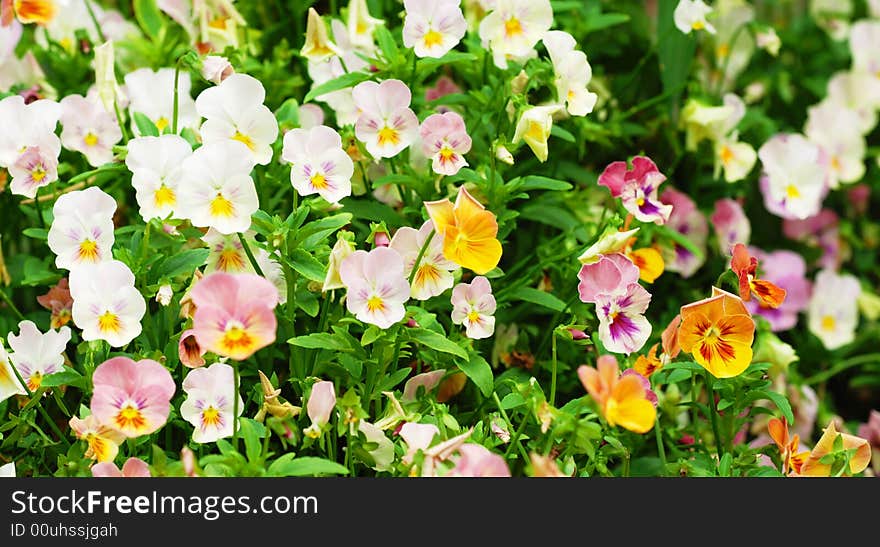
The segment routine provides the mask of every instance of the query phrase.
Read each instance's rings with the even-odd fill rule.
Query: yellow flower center
[[[366,24],[360,21],[356,23],[356,29],[355,29],[357,34],[362,34],[366,33],[368,28]]]
[[[716,53],[717,57],[721,58],[725,58],[729,55],[730,51],[730,47],[727,43],[723,43],[717,46]]]
[[[31,171],[31,177],[34,183],[38,183],[42,181],[46,176],[47,174],[44,168],[40,164]]]
[[[42,372],[36,370],[28,379],[27,383],[28,387],[31,392],[36,391],[40,386],[42,382],[43,376]]]
[[[119,410],[114,419],[116,428],[123,431],[130,430],[139,431],[147,427],[148,421],[137,406],[129,402]]]
[[[432,264],[426,263],[420,265],[416,273],[414,280],[414,285],[419,286],[424,284],[430,280],[431,281],[435,282],[439,279],[440,273],[437,267]]]
[[[644,197],[640,197],[636,199],[636,202],[637,206],[642,207],[645,203],[645,199]]]
[[[204,428],[211,427],[219,427],[221,423],[220,411],[216,408],[211,406],[202,411],[202,423]]]
[[[431,28],[425,34],[423,38],[424,45],[426,48],[430,48],[441,45],[443,40],[442,34],[435,30]]]
[[[78,259],[85,262],[97,262],[99,258],[99,252],[97,243],[93,240],[87,239],[80,243],[78,251]]]
[[[222,251],[219,256],[217,263],[217,270],[225,272],[236,272],[244,270],[246,265],[245,264],[244,259],[239,251],[233,247],[231,247]]]
[[[232,137],[232,139],[240,142],[244,144],[252,151],[254,151],[256,147],[254,141],[248,136],[244,134],[237,130]]]
[[[156,207],[162,208],[168,206],[173,206],[176,202],[176,195],[174,191],[163,184],[154,192],[154,200]]]
[[[327,182],[326,177],[320,173],[316,173],[310,177],[310,183],[315,189],[320,190],[326,189],[329,186]]]
[[[372,295],[367,301],[367,308],[369,312],[382,311],[385,307],[384,302],[381,297],[376,295]]]
[[[218,192],[215,198],[210,203],[210,214],[215,217],[232,217],[234,214],[234,207],[233,203]]]
[[[788,198],[792,199],[796,199],[802,196],[797,187],[793,184],[789,184],[786,188],[786,194]]]
[[[471,324],[479,322],[480,316],[479,318],[479,314],[476,310],[472,310],[468,312],[467,317],[468,320]]]
[[[734,156],[732,150],[726,145],[721,147],[719,154],[722,163],[725,165],[729,164],[733,157]]]
[[[834,155],[831,159],[830,164],[832,169],[836,171],[838,171],[841,169],[841,165],[838,157]]]
[[[119,316],[110,311],[106,311],[98,317],[98,324],[99,330],[103,333],[113,332],[114,333],[118,333],[122,328],[121,322]]]
[[[515,17],[511,17],[505,21],[504,26],[505,34],[507,38],[510,38],[519,35],[523,34],[523,28],[520,20]]]
[[[701,30],[705,28],[705,24],[702,20],[698,20],[692,23],[692,29],[695,30]]]
[[[542,141],[546,139],[546,134],[542,124],[536,121],[530,121],[528,129],[525,136],[533,140]]]
[[[208,22],[208,26],[214,28],[218,29],[225,30],[227,25],[227,19],[229,19],[225,17],[219,16],[214,19]]]
[[[83,137],[83,141],[87,147],[92,147],[98,144],[99,140],[98,136],[93,133],[90,131]]]
[[[226,354],[231,354],[241,352],[246,352],[255,345],[255,340],[247,331],[242,324],[238,323],[232,322],[227,328],[219,344]]]
[[[825,331],[834,331],[836,327],[836,318],[830,315],[825,315],[821,321],[821,328]]]
[[[169,121],[166,117],[162,116],[155,121],[155,125],[160,133],[162,133],[167,126],[168,128],[169,122]]]
[[[447,145],[444,145],[441,149],[439,153],[441,162],[444,163],[448,162],[453,161],[456,155],[455,151]]]
[[[380,146],[391,145],[397,145],[400,141],[400,137],[398,131],[388,126],[384,126],[378,133],[378,143]]]

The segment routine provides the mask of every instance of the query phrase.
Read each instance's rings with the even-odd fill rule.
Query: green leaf
[[[510,299],[529,302],[549,309],[558,312],[563,312],[566,306],[562,300],[550,293],[546,292],[530,287],[521,287],[510,293]]]
[[[331,92],[352,87],[360,83],[371,79],[372,75],[364,72],[351,72],[334,79],[328,81],[311,89],[306,95],[303,100],[303,105],[316,98]]]
[[[288,458],[286,455],[279,458],[269,466],[267,474],[271,476],[298,476],[341,475],[347,475],[349,470],[336,462],[322,458],[312,457]]]
[[[390,229],[406,225],[406,221],[402,216],[389,206],[375,200],[361,200],[350,198],[346,198],[340,201],[345,211],[353,215],[355,218],[372,221],[384,221]]]
[[[339,337],[329,333],[314,333],[306,335],[298,336],[288,340],[288,344],[309,349],[325,349],[339,351],[351,351],[352,349],[344,340]]]
[[[266,436],[266,430],[264,425],[252,419],[241,417],[239,419],[239,429],[244,441],[247,458],[251,462],[255,462],[259,460],[262,450],[260,439]]]
[[[592,17],[588,18],[585,28],[584,33],[593,32],[628,22],[631,19],[629,15],[622,13],[603,13]]]
[[[794,418],[793,413],[789,401],[784,395],[771,391],[765,391],[766,398],[773,402],[783,414],[788,421],[788,423],[794,423]]]
[[[434,70],[436,67],[458,62],[474,62],[478,60],[478,56],[472,53],[461,52],[452,50],[439,58],[433,58],[427,57],[419,60],[418,70]]]
[[[310,251],[317,243],[323,240],[331,234],[350,223],[352,218],[351,213],[342,213],[319,219],[306,224],[296,231],[295,246],[301,246]]]
[[[165,259],[156,265],[156,278],[160,279],[164,277],[171,278],[181,274],[186,274],[191,275],[195,269],[204,264],[209,254],[209,249],[191,249],[185,251],[179,252]]]
[[[374,342],[383,335],[385,331],[379,328],[374,325],[370,325],[364,332],[361,339],[361,343],[363,346],[367,346]]]
[[[660,74],[664,92],[670,94],[669,105],[673,123],[677,123],[678,114],[677,109],[680,103],[680,97],[691,71],[691,67],[696,51],[696,33],[684,34],[674,25],[674,18],[673,13],[680,0],[660,0],[658,10],[658,54]]]
[[[468,354],[462,347],[448,339],[444,336],[435,332],[421,328],[406,329],[406,331],[412,340],[437,351],[454,355],[468,361]]]
[[[523,192],[527,192],[533,190],[541,190],[564,191],[574,188],[569,182],[542,176],[531,175],[523,178],[521,182],[516,189],[516,191]]]
[[[557,125],[553,125],[551,128],[551,135],[571,143],[575,143],[576,139],[574,135],[570,132]]]
[[[388,29],[383,26],[380,26],[375,29],[374,34],[380,49],[385,60],[390,64],[394,64],[398,59],[399,53],[399,49],[394,38]]]
[[[483,357],[476,353],[472,353],[469,359],[465,362],[456,361],[456,365],[471,379],[485,397],[489,397],[492,393],[494,389],[494,376],[490,365]]]
[[[154,41],[158,40],[163,24],[163,19],[162,14],[157,6],[156,0],[134,0],[133,5],[136,19],[141,27],[150,38]]]
[[[34,239],[46,241],[48,238],[48,230],[40,228],[27,228],[22,231],[22,234],[26,236]]]
[[[45,376],[41,383],[41,387],[55,387],[65,385],[73,385],[84,378],[80,373],[73,369],[65,366],[63,370],[56,373]]]
[[[326,273],[324,265],[309,253],[301,249],[296,249],[291,254],[290,265],[294,270],[309,280],[323,283]]]
[[[159,130],[151,120],[145,115],[139,112],[133,112],[132,116],[135,123],[138,128],[139,132],[142,136],[159,136]]]
[[[380,384],[379,391],[386,391],[393,388],[397,385],[411,373],[412,373],[412,368],[408,367],[401,368],[392,374],[385,377]]]

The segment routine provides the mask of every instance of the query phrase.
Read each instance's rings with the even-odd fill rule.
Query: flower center
[[[423,38],[424,45],[426,48],[430,48],[441,45],[443,40],[442,34],[432,28],[430,28],[425,34]]]
[[[31,177],[33,182],[37,183],[41,182],[45,178],[47,174],[45,170],[42,165],[37,165],[31,172]]]
[[[380,146],[391,145],[397,145],[400,141],[400,137],[398,131],[386,125],[378,132],[378,143]]]
[[[176,202],[176,195],[174,191],[163,184],[154,192],[154,201],[156,206],[160,208],[168,206],[173,206]]]
[[[446,144],[444,144],[439,153],[441,162],[444,163],[453,161],[456,155],[455,151],[450,147]]]
[[[786,196],[791,199],[796,199],[802,196],[797,187],[793,184],[789,184],[786,188]]]
[[[42,372],[36,370],[28,379],[27,383],[28,387],[31,392],[36,391],[40,387],[42,382],[43,376]]]
[[[692,23],[692,29],[695,30],[701,30],[705,28],[705,23],[701,20],[697,20]]]
[[[544,129],[540,123],[536,121],[530,121],[528,129],[525,136],[533,140],[542,141],[546,138]]]
[[[366,24],[360,21],[356,23],[356,33],[360,35],[366,33],[368,28]]]
[[[78,255],[79,260],[86,262],[97,262],[99,258],[99,252],[97,242],[90,239],[86,239],[79,244]]]
[[[310,183],[315,189],[320,190],[326,189],[330,185],[328,185],[326,177],[321,173],[316,173],[310,177]]]
[[[821,324],[821,328],[826,331],[834,331],[836,326],[836,320],[834,316],[826,315],[822,317]]]
[[[372,312],[381,311],[385,308],[384,302],[382,298],[376,295],[372,295],[367,301],[367,307],[368,311]]]
[[[87,147],[92,147],[98,144],[99,140],[98,136],[93,133],[89,130],[83,138],[83,141]]]
[[[147,420],[138,407],[131,401],[120,408],[114,419],[117,429],[124,431],[129,430],[139,431],[147,427]]]
[[[221,252],[217,262],[217,270],[225,272],[237,272],[245,269],[245,264],[244,259],[237,249],[233,247],[225,249]]]
[[[480,319],[479,313],[475,310],[472,309],[472,310],[468,312],[467,317],[468,320],[471,324],[478,323]]]
[[[120,332],[122,328],[121,322],[119,316],[108,310],[98,317],[98,324],[99,330],[103,333],[111,332],[116,333]]]
[[[438,268],[432,264],[428,263],[419,265],[414,281],[414,285],[421,285],[430,280],[435,282],[439,279],[440,275]]]
[[[169,121],[166,117],[162,116],[155,121],[155,125],[160,133],[162,133],[167,126],[168,128],[169,122]]]
[[[217,217],[232,217],[234,213],[234,207],[233,203],[218,192],[215,197],[210,203],[210,215]]]
[[[232,138],[232,139],[240,142],[244,144],[252,151],[254,151],[256,147],[254,141],[248,136],[238,131],[236,131]]]
[[[253,346],[255,342],[253,338],[241,323],[235,322],[230,322],[227,326],[220,344],[226,353],[238,353],[238,351],[245,351]]]
[[[505,37],[510,38],[523,34],[523,28],[521,23],[519,19],[515,17],[511,17],[504,22]]]
[[[725,43],[721,43],[723,44],[718,45],[716,52],[717,57],[722,58],[726,58],[729,54],[730,50],[730,46]]]
[[[729,146],[724,145],[721,148],[719,155],[721,160],[724,165],[727,165],[733,158],[733,153]]]
[[[841,169],[841,165],[839,160],[837,156],[833,156],[831,159],[830,163],[831,167],[834,171],[838,171]]]
[[[213,406],[208,406],[202,413],[202,424],[204,428],[213,427],[217,427],[221,426],[222,422],[222,418],[219,410]]]
[[[219,16],[214,19],[208,22],[208,26],[214,28],[223,30],[226,29],[227,23],[227,17]]]

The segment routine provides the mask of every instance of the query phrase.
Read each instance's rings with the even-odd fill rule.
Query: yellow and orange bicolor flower
[[[54,19],[58,12],[57,2],[53,0],[3,0],[0,4],[0,24],[7,27],[11,22],[13,18],[17,18],[23,24],[34,23],[44,26]]]
[[[608,424],[612,426],[619,425],[624,428],[637,433],[644,433],[651,430],[656,420],[656,409],[648,397],[648,391],[638,375],[620,375],[620,371],[616,358],[610,355],[599,356],[596,368],[584,365],[580,366],[577,371],[581,383],[595,402]]]
[[[751,256],[743,243],[737,243],[734,247],[730,267],[738,277],[740,298],[745,301],[749,301],[753,292],[762,305],[772,308],[777,308],[784,302],[786,295],[785,290],[766,280],[758,279],[756,274],[758,262],[756,258]]]
[[[727,378],[739,375],[748,367],[752,359],[752,345],[754,338],[755,324],[751,316],[740,298],[717,288],[713,287],[713,296],[709,298],[684,306],[680,309],[681,324],[678,330],[678,341],[682,350],[692,354],[695,360],[717,378]]]
[[[498,226],[495,215],[489,211],[478,201],[469,194],[462,185],[454,204],[448,199],[424,203],[437,232],[443,236],[443,253],[445,258],[480,275],[484,274],[496,267],[502,254],[502,247],[497,238]]]
[[[796,434],[790,437],[787,419],[772,418],[768,424],[768,431],[771,437],[779,448],[782,461],[782,472],[791,476],[806,476],[829,477],[832,472],[832,464],[821,462],[824,457],[835,452],[834,443],[841,436],[843,450],[856,450],[849,461],[849,468],[846,474],[855,475],[864,471],[871,459],[871,449],[867,440],[853,435],[838,432],[833,422],[829,423],[815,447],[810,451],[798,452],[799,436]]]

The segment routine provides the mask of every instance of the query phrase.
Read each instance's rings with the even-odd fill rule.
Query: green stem
[[[660,418],[658,413],[654,428],[655,430],[655,436],[657,445],[658,453],[660,459],[662,464],[661,476],[666,476],[667,472],[667,465],[668,465],[665,452],[665,448],[662,437],[662,433],[660,427]]]
[[[623,477],[630,477],[630,467],[631,455],[628,450],[624,449],[623,473]]]
[[[98,36],[102,43],[106,42],[107,40],[98,21],[92,8],[90,0],[86,0],[85,3],[88,13],[95,27],[96,32]]]
[[[141,244],[141,251],[140,256],[138,260],[138,269],[142,268],[143,263],[146,259],[148,255],[151,232],[152,220],[148,220],[145,227],[144,234]]]
[[[816,374],[802,381],[806,385],[810,385],[820,383],[832,377],[845,370],[859,365],[876,362],[880,361],[880,353],[871,353],[857,356],[841,361],[833,367],[825,371]]]
[[[239,384],[240,380],[238,362],[233,362],[232,366],[234,375],[234,387],[233,414],[233,438],[232,443],[235,450],[238,450],[239,422],[239,408],[240,388]]]
[[[524,449],[519,442],[519,440],[528,422],[528,415],[524,415],[521,423],[510,440],[510,443],[503,456],[506,461],[513,450],[514,446],[518,447],[525,461],[529,461],[528,455],[526,454]]]
[[[36,407],[40,413],[48,423],[53,432],[58,436],[60,442],[62,442],[66,447],[70,447],[70,443],[65,435],[60,430],[55,422],[48,413],[48,412],[42,405],[42,393],[37,391],[39,397],[35,404]],[[29,388],[26,382],[18,370],[17,366],[13,365],[11,367],[15,375],[21,386],[25,391],[29,399],[34,399],[34,393]]]
[[[88,171],[79,174],[73,177],[68,181],[68,185],[72,185],[88,178],[93,175],[108,171],[118,171],[127,169],[124,164],[110,164]],[[124,127],[121,123],[119,127]]]
[[[513,425],[511,420],[502,405],[501,401],[494,390],[492,395],[495,402],[507,425],[509,431],[513,430]],[[518,447],[526,461],[529,460],[528,456],[518,440],[519,435],[517,435],[516,443],[518,444]],[[511,443],[508,447],[507,451],[505,454],[505,458],[512,447],[514,442],[514,438],[511,438]],[[520,427],[521,429],[526,422],[525,418]],[[548,435],[548,438],[552,439],[552,436]]]
[[[117,122],[123,136],[123,144],[127,144],[130,139],[127,126],[123,121],[120,110],[118,105],[118,101],[114,100],[114,111],[116,116]],[[76,177],[70,181],[72,182]],[[126,167],[123,164],[122,167]]]
[[[46,227],[45,219],[43,215],[42,206],[41,206],[39,196],[40,192],[40,188],[38,187],[34,198],[34,202],[39,224],[41,228],[45,229]]]
[[[265,277],[250,248],[246,240],[240,231],[237,235],[250,262],[256,273],[262,277]]]
[[[6,293],[3,289],[0,289],[0,297],[9,307],[20,321],[24,321],[26,318],[21,312],[15,305],[11,299]]]
[[[557,378],[557,335],[556,337],[555,329],[551,334],[552,338],[551,342],[552,362],[551,384],[550,391],[550,405],[555,407],[555,401]]]
[[[705,380],[707,389],[709,412],[710,419],[715,439],[716,453],[720,462],[724,449],[717,422],[717,407],[715,401],[715,393],[709,371],[704,371]]]
[[[179,86],[178,84],[179,80],[180,66],[182,57],[177,59],[177,62],[175,66],[173,96],[173,104],[172,127],[172,133],[176,135],[178,132],[178,123],[179,101]]]
[[[412,72],[411,70],[410,86],[409,84],[410,89],[414,89],[416,79],[417,69],[418,56],[413,53]]]

